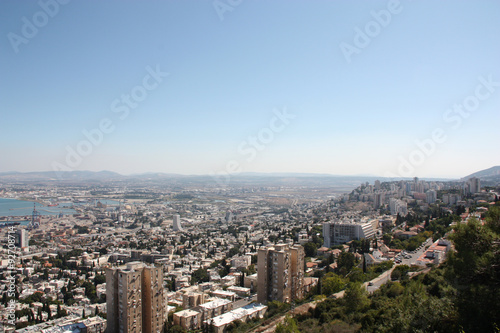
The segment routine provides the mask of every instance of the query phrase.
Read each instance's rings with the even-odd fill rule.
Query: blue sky
[[[500,164],[498,137],[500,125],[500,42],[499,1],[487,1],[240,1],[20,1],[0,1],[0,46],[2,56],[0,65],[1,155],[0,171],[91,170],[110,170],[122,173],[165,172],[188,174],[222,174],[233,170],[247,172],[304,172],[346,175],[358,174],[431,177],[455,177]],[[108,133],[96,134],[92,144],[83,131],[97,132],[103,120]],[[138,99],[135,108],[127,107],[122,98],[128,95]],[[449,109],[466,103],[471,111],[459,113]],[[285,110],[290,116],[284,122],[274,118]],[[149,72],[166,72],[156,82]]]

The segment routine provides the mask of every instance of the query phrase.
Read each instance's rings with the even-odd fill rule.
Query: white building
[[[173,216],[173,230],[176,231],[181,231],[183,230],[180,222],[180,215],[177,214]]]
[[[389,201],[389,206],[391,213],[391,215],[395,215],[399,214],[401,216],[406,216],[408,212],[407,207],[407,203],[401,200],[393,198],[392,197]]]
[[[323,246],[330,248],[333,245],[337,245],[345,243],[354,240],[366,239],[374,236],[375,232],[371,223],[371,222],[362,223],[358,223],[347,221],[342,222],[327,222],[323,224],[323,232],[324,242]]]
[[[426,199],[427,203],[432,204],[436,202],[437,198],[437,192],[434,190],[430,190],[426,192]]]

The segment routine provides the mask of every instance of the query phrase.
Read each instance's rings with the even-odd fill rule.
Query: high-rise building
[[[339,245],[348,242],[352,240],[359,240],[363,238],[367,239],[374,236],[375,232],[371,223],[369,222],[364,223],[346,222],[323,222],[323,228],[324,246],[329,248],[333,245]]]
[[[270,301],[290,302],[303,297],[304,263],[305,252],[302,246],[291,246],[282,244],[272,246],[259,249],[258,254],[258,275],[257,280],[258,302],[263,303]]]
[[[393,198],[392,197],[389,201],[389,206],[391,214],[391,215],[395,215],[399,214],[401,216],[406,216],[408,212],[407,207],[407,203],[401,200]]]
[[[227,211],[225,217],[225,221],[228,223],[232,222],[233,214],[231,211]]]
[[[17,229],[15,233],[15,245],[21,248],[25,248],[29,246],[29,234],[27,230],[23,229]]]
[[[475,177],[471,177],[473,178],[468,179],[466,183],[465,184],[465,192],[469,194],[472,194],[480,192],[481,185],[480,184],[480,179]]]
[[[373,196],[373,205],[375,209],[381,208],[379,207],[384,204],[384,200],[385,196],[383,193],[375,193]]]
[[[177,214],[173,216],[173,230],[176,231],[181,231],[183,230],[180,222],[180,215]]]
[[[163,300],[163,272],[162,268],[152,266],[148,266],[141,262],[131,262],[124,266],[108,268],[106,270],[107,324],[107,332],[112,333],[138,333],[142,332],[155,333],[163,332],[164,321]]]
[[[430,190],[426,192],[426,202],[430,204],[432,204],[436,202],[437,198],[437,192],[434,190]]]

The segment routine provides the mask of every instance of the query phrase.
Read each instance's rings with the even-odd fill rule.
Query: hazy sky
[[[314,173],[439,177],[464,176],[472,172],[500,164],[498,139],[500,131],[500,1],[240,1],[93,1],[61,0],[19,1],[0,1],[0,104],[1,116],[0,171],[91,170],[110,170],[122,173],[159,172],[202,174],[233,172],[310,172]]]

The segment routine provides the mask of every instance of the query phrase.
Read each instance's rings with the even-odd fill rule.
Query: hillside
[[[479,171],[462,178],[461,180],[464,181],[470,178],[474,177],[478,178],[484,183],[490,183],[493,185],[499,184],[500,182],[500,166],[495,166],[493,167]]]

